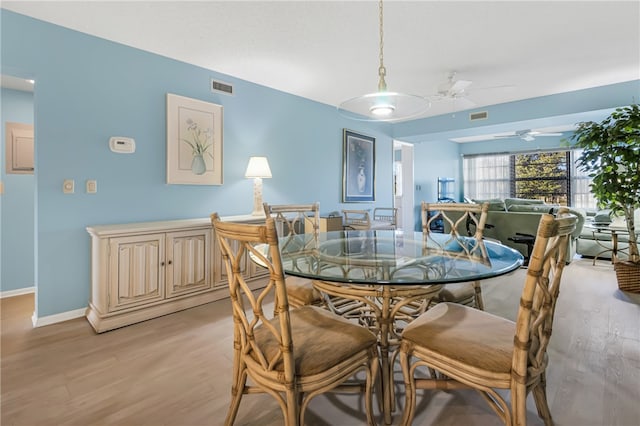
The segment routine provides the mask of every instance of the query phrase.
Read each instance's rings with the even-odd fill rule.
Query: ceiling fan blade
[[[427,99],[433,102],[436,102],[441,101],[446,99],[448,98],[444,95],[440,93],[436,94],[427,96]]]
[[[503,139],[514,138],[518,136],[512,132],[504,132],[498,133],[491,134],[468,136],[449,139],[452,141],[460,143],[473,142],[485,141]]]
[[[537,137],[554,136],[561,136],[564,134],[560,133],[540,133],[532,132],[531,135]]]
[[[518,138],[525,141],[532,141],[539,136],[562,136],[564,131],[568,130],[572,130],[576,127],[572,125],[573,126],[561,126],[546,128],[534,129],[524,129],[508,132],[501,132],[490,134],[467,136],[455,138],[451,138],[450,140],[458,143],[475,142],[506,139],[514,139]],[[453,98],[454,102],[467,99],[463,97],[461,98]],[[444,97],[444,99],[452,99],[450,98]]]
[[[457,81],[453,81],[453,83],[449,90],[450,93],[455,93],[464,92],[466,88],[468,88],[472,83],[472,81],[462,80],[455,80]]]
[[[462,97],[454,97],[453,100],[454,109],[460,110],[464,110],[472,108],[476,106],[476,103],[469,99],[470,98]]]
[[[516,88],[516,86],[511,84],[506,84],[508,85],[487,86],[479,87],[475,87],[473,92],[477,91],[485,90],[512,90]]]
[[[543,133],[560,133],[569,131],[573,131],[576,129],[576,125],[559,125],[561,126],[556,126],[541,128],[537,128],[536,131]]]

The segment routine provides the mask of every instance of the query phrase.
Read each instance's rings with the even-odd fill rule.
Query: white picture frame
[[[167,184],[204,185],[223,185],[223,106],[195,99],[167,93],[166,101],[167,111]]]

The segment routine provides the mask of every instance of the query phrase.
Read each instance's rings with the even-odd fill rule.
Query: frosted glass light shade
[[[245,178],[272,178],[271,171],[266,157],[250,157],[248,165],[245,174]]]
[[[339,113],[343,116],[350,119],[361,121],[383,121],[392,122],[405,120],[416,118],[429,109],[431,105],[428,99],[422,96],[391,92],[377,92],[346,100],[337,107]]]

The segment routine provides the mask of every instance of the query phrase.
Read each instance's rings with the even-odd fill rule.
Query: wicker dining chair
[[[470,388],[478,391],[506,425],[526,425],[526,397],[532,391],[538,413],[546,425],[552,425],[552,420],[546,397],[546,370],[548,362],[547,349],[551,335],[555,309],[560,287],[567,249],[567,241],[575,227],[576,216],[568,213],[568,209],[561,208],[556,218],[549,214],[542,215],[519,304],[519,310],[515,322],[463,305],[452,303],[441,303],[428,310],[404,329],[399,352],[405,385],[406,401],[402,424],[411,425],[416,407],[416,389],[455,389]],[[427,367],[431,374],[429,378],[416,378],[416,367]],[[495,389],[509,390],[511,404],[507,403]]]
[[[265,202],[263,205],[266,217],[273,217],[275,221],[278,234],[281,237],[292,237],[301,233],[312,233],[313,237],[308,240],[309,249],[315,249],[314,245],[317,244],[320,225],[319,207],[319,203],[305,204],[293,204],[271,205]],[[298,307],[308,305],[324,305],[323,295],[313,287],[312,280],[300,277],[292,276],[286,276],[286,287],[290,305],[293,307]]]
[[[369,230],[371,226],[371,218],[367,210],[346,210],[342,209],[343,219],[343,226],[345,230]]]
[[[473,237],[477,242],[482,240],[488,212],[489,203],[478,204],[472,203],[427,203],[423,201],[421,206],[422,231],[425,236],[434,231],[431,229],[438,224],[444,232],[449,234],[454,239]],[[461,283],[444,286],[437,298],[436,302],[450,302],[464,304],[484,311],[481,285],[479,281],[468,283]]]
[[[367,329],[316,306],[305,306],[295,309],[289,308],[275,220],[267,217],[265,225],[258,225],[222,222],[217,213],[212,213],[211,220],[229,277],[229,284],[234,324],[232,398],[224,425],[233,425],[243,395],[250,393],[268,393],[276,399],[281,408],[286,426],[300,426],[304,424],[305,411],[311,399],[316,395],[334,390],[364,392],[367,423],[373,425],[372,393],[378,372],[377,337]],[[269,270],[269,280],[265,287],[253,292],[246,281],[241,266],[248,256]],[[274,303],[275,309],[265,309],[265,303]],[[353,376],[364,371],[365,378]],[[263,250],[268,244],[268,254]]]
[[[343,228],[346,230],[395,230],[397,227],[397,219],[398,209],[396,208],[379,207],[374,209],[373,219],[367,210],[342,210],[343,216]]]

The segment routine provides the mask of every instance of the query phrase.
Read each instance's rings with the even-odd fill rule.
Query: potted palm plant
[[[575,146],[584,149],[577,161],[578,168],[588,173],[592,179],[591,190],[601,207],[611,209],[613,213],[624,217],[628,233],[629,259],[624,261],[618,260],[614,263],[620,290],[640,292],[640,256],[638,248],[638,240],[634,220],[635,211],[640,208],[640,105],[634,104],[629,106],[618,108],[600,123],[591,121],[578,123],[577,128],[571,139],[575,141]]]

